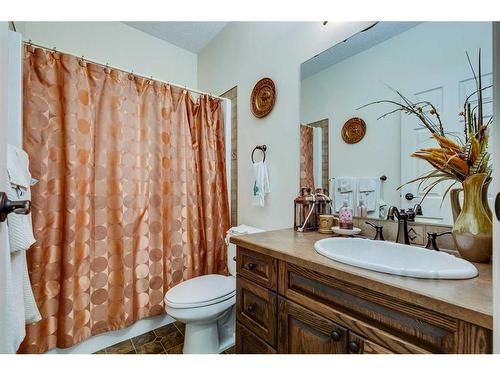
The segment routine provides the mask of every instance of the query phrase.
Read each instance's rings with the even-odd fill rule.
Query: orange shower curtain
[[[308,187],[314,190],[315,186],[314,184],[313,161],[313,128],[309,126],[301,125],[300,128],[300,187]]]
[[[37,242],[28,253],[31,282],[43,320],[27,328],[27,335],[20,352],[41,353],[55,347],[69,347],[93,335],[125,327],[139,319],[164,313],[163,297],[168,288],[184,280],[207,273],[226,273],[225,233],[229,226],[229,213],[225,169],[224,136],[220,101],[202,95],[195,102],[187,91],[86,62],[76,57],[26,46],[24,59],[24,146],[30,157],[31,174],[40,181],[33,187],[33,222]]]

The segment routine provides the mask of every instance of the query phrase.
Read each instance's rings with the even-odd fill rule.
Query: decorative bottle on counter
[[[353,216],[352,209],[349,205],[349,204],[348,200],[344,200],[343,205],[340,209],[339,214],[339,227],[342,229],[353,229]]]
[[[360,198],[358,208],[357,206],[357,211],[356,215],[359,217],[366,217],[368,216],[367,212],[367,208],[365,204],[364,203],[363,199]]]

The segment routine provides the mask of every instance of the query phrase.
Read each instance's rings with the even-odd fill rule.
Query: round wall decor
[[[275,102],[276,94],[275,85],[273,81],[269,78],[263,78],[257,82],[253,89],[251,96],[251,105],[252,113],[258,118],[262,118],[268,115],[272,110],[274,106]]]
[[[355,117],[357,118],[352,118],[346,121],[342,128],[341,135],[342,133],[342,138],[345,142],[349,144],[353,144],[357,143],[362,140],[365,135],[366,131],[366,125],[363,119]]]

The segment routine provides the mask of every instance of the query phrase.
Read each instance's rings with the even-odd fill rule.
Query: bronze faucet
[[[394,220],[395,216],[398,220],[398,230],[396,239],[396,243],[406,244],[409,245],[410,241],[408,233],[408,224],[407,226],[408,218],[408,213],[404,209],[398,210],[398,208],[392,205],[388,210],[387,220]]]

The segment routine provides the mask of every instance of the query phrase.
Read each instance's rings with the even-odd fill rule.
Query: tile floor
[[[93,354],[182,354],[182,351],[184,339],[184,324],[178,322],[174,322],[167,325],[128,340],[119,343],[101,350]],[[223,353],[225,354],[234,354],[234,346]]]

